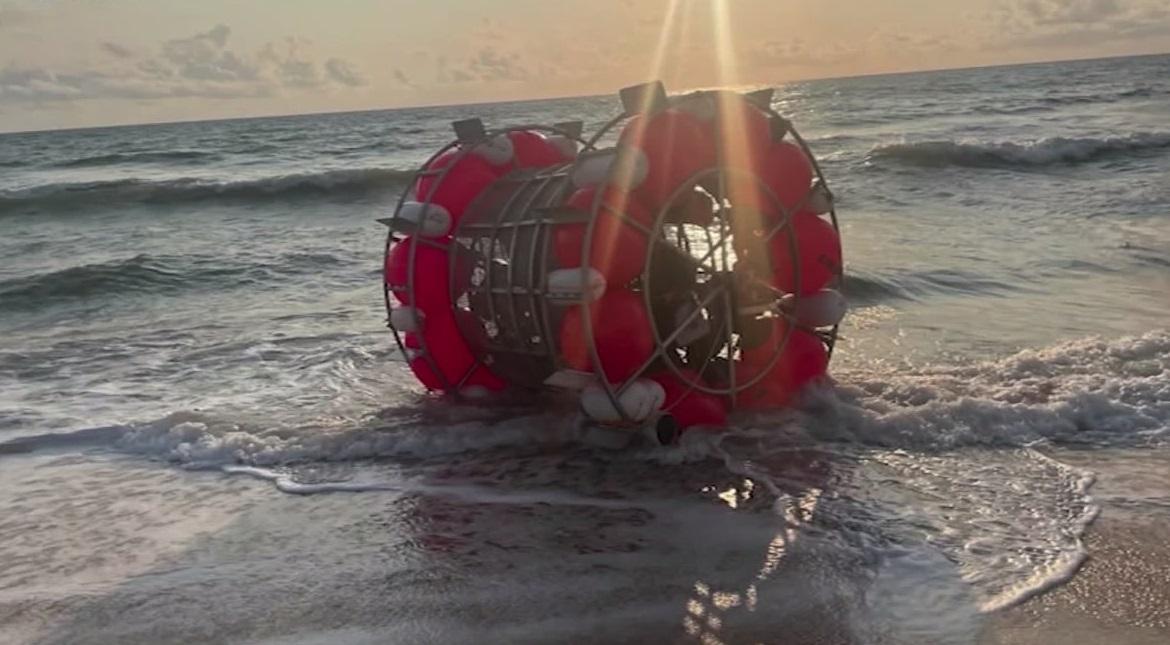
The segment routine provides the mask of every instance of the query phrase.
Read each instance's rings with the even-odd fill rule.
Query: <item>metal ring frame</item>
[[[813,193],[812,187],[796,207],[788,209],[751,169],[731,168],[723,157],[725,132],[716,126],[716,166],[700,170],[677,187],[655,215],[653,229],[602,204],[606,190],[597,190],[587,219],[529,219],[513,222],[507,257],[515,257],[517,240],[516,225],[538,226],[528,250],[527,281],[530,288],[519,294],[513,287],[514,263],[508,263],[505,280],[513,331],[520,327],[516,296],[523,296],[538,314],[534,322],[546,351],[538,357],[546,360],[549,373],[563,367],[552,339],[556,337],[547,296],[549,230],[557,223],[578,222],[586,224],[581,258],[590,259],[595,228],[602,208],[647,238],[647,254],[640,275],[644,305],[651,312],[650,274],[655,250],[667,250],[699,269],[720,249],[726,266],[731,221],[727,221],[727,176],[742,175],[751,180],[781,216],[763,238],[765,244],[785,229],[789,229],[788,241],[795,285],[800,283],[799,246],[790,226],[793,215],[801,210]],[[783,338],[776,344],[766,368],[741,385],[735,378],[736,339],[731,289],[734,285],[716,288],[686,320],[676,324],[672,334],[663,335],[656,321],[650,321],[656,348],[635,373],[616,386],[603,377],[599,379],[614,408],[626,422],[632,421],[619,400],[627,388],[660,360],[687,386],[684,395],[693,391],[728,396],[734,409],[737,395],[762,380],[777,364],[797,324],[785,324]],[[424,177],[435,177],[422,202],[424,210],[432,204],[434,195],[451,170],[479,144],[516,131],[531,130],[560,135],[581,145],[581,154],[573,162],[537,170],[525,178],[512,171],[496,183],[512,179],[524,188],[508,196],[488,231],[487,244],[494,246],[501,242],[499,232],[509,211],[515,208],[522,192],[528,193],[520,211],[527,213],[538,199],[563,206],[570,190],[569,178],[606,134],[642,110],[628,109],[605,124],[588,140],[565,128],[540,125],[515,126],[486,132],[480,141],[452,141],[431,156],[415,174],[397,203],[392,223]],[[724,346],[730,371],[729,388],[715,388],[688,378],[675,360],[663,360],[673,339],[720,296],[724,310]],[[701,260],[677,246],[664,239],[666,218],[679,199],[712,175],[718,177],[716,198],[720,239],[712,245],[710,230],[705,231],[710,249]],[[453,225],[450,239],[444,242],[410,234],[406,287],[412,303],[414,328],[421,330],[415,294],[415,262],[419,243],[448,252],[449,290],[453,311],[462,297],[456,277],[461,250],[456,238],[464,231],[462,222]],[[816,186],[829,195],[829,214],[840,252],[840,230],[836,209],[820,164],[790,122],[771,108],[769,91],[763,105],[744,95],[733,94],[761,110],[773,125],[774,140],[789,136],[811,162]],[[420,353],[445,390],[459,396],[459,390],[479,367],[487,364],[481,354],[457,383],[451,383],[438,367],[421,332],[416,334]],[[579,303],[589,357],[598,374],[603,374],[592,322],[594,304],[584,295]],[[673,97],[644,111],[653,113],[687,100],[702,99],[717,102],[729,93],[706,91]],[[488,315],[496,322],[495,266],[485,267]],[[838,335],[839,324],[827,330],[814,330],[832,355]],[[428,170],[437,158],[462,145],[453,160],[441,170]],[[385,252],[406,233],[392,224],[385,244]],[[392,309],[391,294],[395,286],[384,282],[384,300],[388,315]],[[389,325],[404,356],[410,356],[401,332]],[[716,346],[698,371],[701,377],[720,351]],[[623,163],[613,163],[605,185],[613,184]],[[844,290],[843,266],[837,266],[834,287]],[[473,200],[469,212],[492,190],[491,186]],[[796,322],[782,309],[777,313],[790,323]],[[685,239],[683,224],[679,224],[679,239]],[[793,302],[799,302],[800,294],[797,288]],[[617,152],[619,158],[626,153],[621,146]]]
[[[413,195],[421,180],[428,177],[435,177],[421,204],[424,212],[432,205],[435,194],[450,173],[478,144],[490,141],[514,131],[533,130],[560,135],[585,146],[583,151],[592,149],[591,144],[578,135],[558,127],[535,124],[514,126],[490,132],[480,141],[466,142],[457,139],[450,142],[431,155],[412,176],[407,189],[400,195],[390,222],[384,249],[384,258],[388,256],[394,243],[406,235],[395,227],[401,220],[400,213],[403,206]],[[453,279],[458,256],[450,243],[433,240],[418,234],[409,235],[410,245],[408,252],[407,281],[406,288],[411,300],[411,322],[415,329],[422,330],[415,295],[417,246],[422,244],[448,252],[449,292],[453,304],[456,300]],[[419,356],[423,358],[432,372],[441,382],[444,390],[458,395],[458,391],[483,363],[479,356],[457,383],[452,383],[440,369],[427,345],[424,334],[420,332],[414,335],[419,345]],[[394,286],[383,280],[384,303],[387,313],[387,324],[393,333],[399,350],[404,357],[409,359],[412,352],[407,348],[403,338],[403,333],[396,329],[390,321],[389,316],[393,309],[391,295]],[[429,169],[433,162],[453,149],[459,149],[450,163],[438,170]],[[562,167],[574,166],[566,162]],[[519,169],[514,159],[514,168]]]

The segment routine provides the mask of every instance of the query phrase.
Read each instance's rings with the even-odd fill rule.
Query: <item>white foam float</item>
[[[500,136],[493,137],[475,145],[472,152],[494,166],[499,166],[510,163],[514,157],[514,147],[510,139],[506,136]]]
[[[645,153],[636,147],[624,146],[582,155],[572,173],[571,182],[577,188],[601,185],[612,180],[629,189],[638,188],[645,180],[649,171],[649,163]]]
[[[843,319],[848,310],[848,303],[844,296],[838,291],[831,289],[825,289],[813,295],[796,299],[791,296],[785,298],[791,302],[795,300],[793,315],[801,326],[816,328],[834,326]]]
[[[393,310],[390,315],[390,324],[398,331],[404,333],[417,333],[422,331],[425,324],[425,312],[412,307],[400,307]]]
[[[409,232],[432,238],[443,237],[450,232],[453,222],[450,212],[444,206],[434,203],[427,204],[415,201],[405,201],[396,213],[396,219],[409,223],[412,228]]]
[[[589,267],[579,267],[555,270],[547,275],[547,293],[546,298],[551,302],[579,302],[583,300],[590,302],[596,301],[603,296],[607,288],[607,281],[603,274],[595,268]]]
[[[561,134],[549,134],[545,137],[551,145],[558,150],[566,160],[572,160],[576,158],[578,153],[578,145],[576,140]]]
[[[805,210],[819,215],[828,213],[832,211],[834,206],[832,196],[825,186],[818,181],[811,188],[805,206]]]
[[[666,396],[663,387],[658,383],[649,379],[638,379],[632,383],[622,392],[617,401],[625,415],[620,412],[602,385],[596,382],[585,387],[581,394],[581,407],[585,414],[592,420],[599,423],[619,423],[626,419],[637,422],[645,421],[663,406]]]

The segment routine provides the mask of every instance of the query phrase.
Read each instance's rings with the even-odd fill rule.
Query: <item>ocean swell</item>
[[[846,274],[843,291],[853,305],[867,305],[884,303],[897,300],[910,301],[921,300],[940,295],[975,295],[992,296],[1019,291],[1021,287],[976,272],[957,270],[934,270],[930,271],[909,271],[884,273],[868,271],[852,271]]]
[[[1170,149],[1170,133],[1137,133],[1123,136],[1099,138],[1076,138],[1054,137],[1022,142],[984,142],[946,140],[911,142],[877,145],[866,155],[867,163],[881,165],[886,163],[922,167],[953,167],[1025,169],[1090,162],[1118,155]]]
[[[172,151],[154,151],[123,153],[114,153],[82,157],[61,161],[50,166],[57,168],[81,168],[140,163],[178,164],[191,163],[200,163],[220,159],[221,155],[216,153],[193,150],[174,150]]]
[[[319,198],[342,199],[380,194],[399,189],[409,181],[413,172],[394,169],[363,168],[325,171],[317,173],[290,174],[234,181],[211,181],[193,178],[180,178],[156,181],[141,179],[46,184],[29,188],[0,191],[0,214],[54,210],[66,210],[128,204],[179,204],[209,201],[249,202],[258,201],[315,199]]]
[[[191,256],[156,256],[141,254],[127,259],[81,265],[59,270],[0,281],[0,301],[3,311],[23,311],[39,309],[69,301],[125,295],[156,295],[197,288],[221,289],[275,279],[283,275],[296,275],[319,272],[322,268],[344,262],[340,258],[327,254],[287,254],[265,263],[225,263],[222,258]]]

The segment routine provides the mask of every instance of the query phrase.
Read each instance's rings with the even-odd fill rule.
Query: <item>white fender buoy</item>
[[[444,207],[436,203],[425,204],[417,201],[405,201],[395,215],[395,219],[407,222],[412,225],[412,230],[403,232],[420,234],[425,237],[435,238],[445,236],[450,232],[452,225],[452,218],[449,211]]]
[[[794,317],[801,326],[816,328],[837,325],[844,317],[848,309],[848,305],[844,296],[838,291],[830,289],[824,289],[813,295],[799,298],[795,305]]]
[[[637,422],[644,421],[661,408],[665,401],[665,391],[661,385],[651,379],[638,379],[627,387],[618,398],[618,403],[629,420]],[[586,387],[581,394],[582,409],[589,418],[599,423],[618,423],[625,420],[613,403],[602,385],[595,382]]]
[[[607,281],[603,274],[595,268],[589,267],[560,269],[549,273],[547,277],[547,299],[552,302],[579,302],[583,300],[590,302],[598,300],[605,294],[607,287]]]
[[[412,307],[400,307],[393,310],[390,315],[390,324],[398,331],[404,333],[417,333],[421,332],[425,323],[425,316],[424,312]]]
[[[612,182],[626,189],[631,190],[641,185],[645,180],[649,171],[649,163],[645,154],[639,148],[624,146],[581,156],[571,176],[572,184],[578,188],[596,186],[611,181],[611,168],[612,170]],[[613,168],[616,162],[619,167]]]
[[[577,141],[564,135],[558,134],[548,134],[546,137],[547,141],[563,156],[566,161],[574,160],[577,156],[578,152]]]
[[[496,136],[479,143],[472,149],[472,153],[482,158],[493,166],[501,166],[510,163],[514,157],[514,148],[510,139],[506,136]]]
[[[822,183],[816,182],[812,187],[808,196],[805,209],[815,214],[823,214],[831,212],[833,208],[833,200],[832,196]]]

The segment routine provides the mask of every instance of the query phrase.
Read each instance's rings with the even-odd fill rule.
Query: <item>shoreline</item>
[[[880,564],[859,551],[788,531],[777,533],[770,497],[739,488],[740,478],[716,465],[667,465],[538,454],[519,460],[455,462],[435,477],[479,486],[453,489],[453,495],[385,490],[377,494],[288,495],[274,491],[271,482],[215,471],[186,471],[164,463],[106,454],[39,454],[13,460],[4,475],[29,487],[27,495],[4,502],[1,528],[21,536],[48,522],[64,522],[46,501],[67,495],[76,519],[92,526],[82,542],[60,531],[15,549],[6,561],[24,563],[8,573],[26,579],[0,593],[0,641],[35,643],[77,642],[140,643],[207,641],[280,643],[505,642],[741,642],[1025,645],[1095,643],[1146,645],[1170,643],[1170,550],[1165,477],[1170,459],[1167,449],[1051,449],[1053,459],[1098,473],[1098,483],[1090,492],[1102,510],[1083,537],[1089,558],[1069,581],[1005,611],[978,613],[968,585],[940,554],[928,548]],[[808,520],[829,470],[818,468],[816,460],[789,454],[766,463],[794,477],[791,510],[798,524]],[[577,482],[563,490],[547,491],[552,481]],[[395,468],[366,473],[390,481]],[[739,491],[730,506],[722,488]]]
[[[1070,580],[1015,607],[991,615],[981,645],[1037,645],[1051,643],[1111,643],[1115,645],[1161,645],[1170,641],[1170,539],[1170,513],[1151,512],[1150,508],[1166,504],[1165,484],[1170,462],[1166,456],[1155,453],[1126,454],[1112,451],[1059,451],[1057,458],[1074,466],[1097,471],[1097,484],[1089,491],[1100,506],[1100,513],[1083,538],[1088,558]]]

